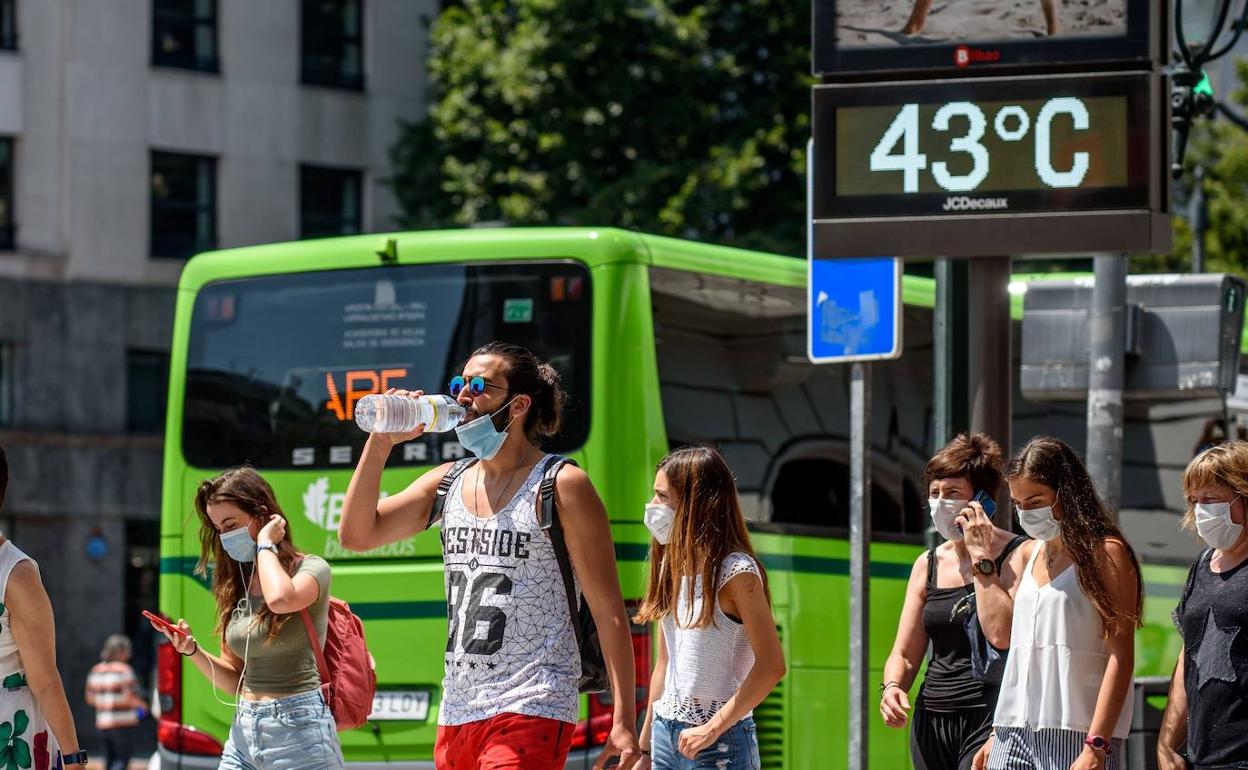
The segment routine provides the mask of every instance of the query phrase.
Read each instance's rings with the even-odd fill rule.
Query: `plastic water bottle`
[[[461,422],[466,413],[465,408],[448,395],[425,395],[418,398],[396,395],[374,394],[363,397],[355,406],[355,421],[362,430],[372,433],[404,433],[412,430],[422,422],[425,426],[425,432],[445,432],[451,430]]]

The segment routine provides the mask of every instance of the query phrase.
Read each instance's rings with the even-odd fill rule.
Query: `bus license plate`
[[[380,691],[375,694],[372,712],[368,718],[373,721],[396,720],[404,720],[423,721],[428,719],[430,700],[430,692],[426,690],[414,691]]]

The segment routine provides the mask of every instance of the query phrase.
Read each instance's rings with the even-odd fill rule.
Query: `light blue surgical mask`
[[[507,430],[515,418],[508,422],[502,431],[497,430],[493,422],[494,415],[508,407],[515,396],[494,413],[483,415],[475,419],[456,427],[455,431],[462,446],[482,460],[489,460],[496,456],[507,438]]]
[[[245,525],[233,530],[220,534],[219,538],[223,548],[229,556],[238,562],[253,562],[256,558],[256,542],[252,537],[247,526]]]

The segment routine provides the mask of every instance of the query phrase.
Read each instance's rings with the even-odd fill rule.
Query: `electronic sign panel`
[[[992,254],[1096,249],[1153,250],[1153,214],[1167,209],[1163,156],[1168,135],[1161,80],[1155,73],[1138,73],[918,81],[817,86],[814,91],[814,208],[816,252],[819,256]],[[1096,232],[1093,244],[1078,245],[1079,215],[1098,217],[1108,226],[1118,228],[1131,220],[1130,233]],[[905,230],[882,231],[879,239],[846,238],[852,229],[871,223],[909,224]],[[957,241],[936,246],[919,228],[934,223],[927,235],[940,232]],[[974,226],[1002,218],[1016,222],[1009,228]],[[1069,219],[1068,225],[1038,222],[1037,217]],[[829,244],[832,229],[841,237]]]
[[[933,0],[814,0],[813,71],[818,75],[837,76],[866,72],[918,70],[972,71],[983,68],[1031,68],[1048,65],[1093,62],[1166,62],[1169,46],[1163,45],[1169,25],[1163,0],[961,0],[951,0],[933,5]]]

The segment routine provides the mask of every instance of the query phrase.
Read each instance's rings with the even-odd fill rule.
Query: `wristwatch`
[[[1084,744],[1098,751],[1102,751],[1108,756],[1111,752],[1111,744],[1104,737],[1097,735],[1090,735],[1085,738]]]
[[[61,755],[62,764],[68,766],[76,765],[84,767],[88,765],[88,755],[86,750],[80,750],[76,752],[68,754],[62,752]]]
[[[257,553],[261,551],[266,551],[266,550],[274,552],[276,556],[279,552],[278,546],[274,544],[270,543],[262,544],[257,546]]]
[[[975,571],[985,575],[990,575],[996,573],[996,567],[995,562],[991,559],[982,559],[974,562],[973,567]]]

